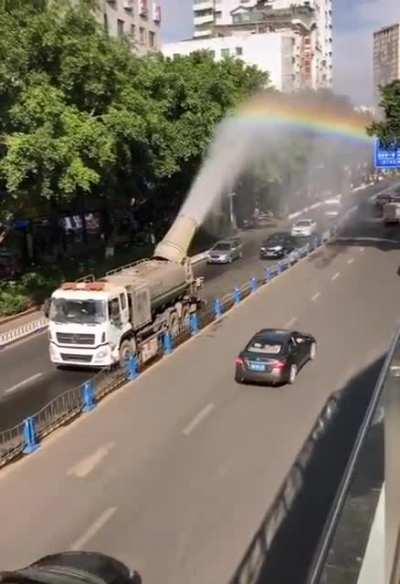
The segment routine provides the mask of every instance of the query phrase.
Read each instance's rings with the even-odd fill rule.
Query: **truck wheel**
[[[135,352],[134,348],[134,344],[131,340],[127,339],[122,342],[122,343],[120,347],[120,364],[124,364],[128,362],[131,356],[132,357],[133,356]]]
[[[177,312],[172,312],[169,318],[168,326],[169,332],[172,337],[176,337],[179,333],[179,318]]]

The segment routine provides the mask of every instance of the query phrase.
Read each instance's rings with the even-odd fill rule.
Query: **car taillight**
[[[280,371],[285,367],[285,363],[280,361],[277,361],[273,363],[272,368],[275,371]]]
[[[243,366],[244,363],[242,358],[239,357],[235,359],[235,364],[238,366]]]

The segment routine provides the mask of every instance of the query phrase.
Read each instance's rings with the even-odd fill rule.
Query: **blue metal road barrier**
[[[82,390],[84,406],[83,407],[83,412],[87,413],[92,411],[96,406],[95,393],[93,381],[90,380],[83,384]]]
[[[256,291],[258,286],[257,281],[258,280],[254,277],[252,277],[250,281],[251,291],[254,292]]]
[[[173,349],[173,340],[171,334],[168,332],[167,331],[164,335],[163,343],[164,345],[164,353],[167,355],[172,353]]]
[[[223,313],[221,301],[217,298],[214,303],[214,310],[215,316],[217,319],[221,317]]]
[[[193,313],[190,318],[190,326],[191,334],[192,336],[196,335],[199,331],[199,321],[197,313]]]
[[[23,450],[23,454],[29,454],[33,453],[38,450],[40,446],[36,433],[34,417],[28,417],[24,422],[24,438],[25,446]]]
[[[127,369],[128,379],[131,381],[135,379],[139,376],[140,372],[140,366],[139,361],[136,355],[132,355],[129,359],[128,363],[127,364]]]
[[[241,292],[240,288],[235,288],[234,293],[234,298],[235,304],[239,304],[241,300]]]

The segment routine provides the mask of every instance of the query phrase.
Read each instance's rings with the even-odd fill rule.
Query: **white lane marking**
[[[284,328],[291,328],[297,321],[297,317],[292,317],[284,326]]]
[[[20,382],[12,386],[5,390],[5,394],[8,394],[13,392],[29,384],[43,376],[43,373],[39,372]]]
[[[95,452],[90,455],[76,464],[67,471],[67,476],[73,476],[77,478],[84,478],[93,471],[98,464],[106,457],[115,445],[113,442],[98,448]]]
[[[354,258],[350,257],[352,258],[350,258],[347,260],[347,264],[350,265],[354,262]]]
[[[83,533],[81,537],[76,540],[72,545],[70,549],[72,551],[77,551],[84,547],[100,530],[111,518],[117,510],[117,507],[110,507],[104,511],[92,525]]]
[[[189,436],[193,431],[215,408],[215,404],[209,403],[201,410],[185,428],[182,433],[186,436]]]
[[[318,293],[314,294],[314,297],[313,295],[311,299],[314,303],[321,295],[321,293],[320,292],[316,292]]]
[[[338,272],[334,274],[331,278],[332,281],[334,281],[340,276],[340,272]]]

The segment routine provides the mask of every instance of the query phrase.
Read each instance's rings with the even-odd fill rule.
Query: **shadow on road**
[[[244,581],[248,584],[305,584],[308,571],[326,519],[334,498],[362,421],[366,412],[376,381],[384,360],[383,355],[353,378],[340,392],[339,410],[326,432],[322,435],[307,464],[301,469],[302,487],[288,512],[286,508],[285,516],[271,544],[267,545],[267,537],[271,520],[271,509],[265,516],[230,584],[238,584]],[[262,558],[262,564],[260,569],[260,554]]]

